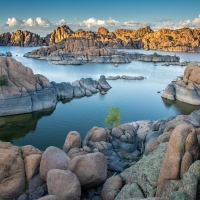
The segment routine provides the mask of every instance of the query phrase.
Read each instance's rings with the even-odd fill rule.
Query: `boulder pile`
[[[0,166],[2,170],[0,172],[0,195],[1,199],[14,199],[23,200],[27,199],[52,200],[64,200],[69,199],[80,200],[110,200],[143,199],[161,200],[182,199],[189,200],[198,199],[200,191],[199,184],[200,176],[199,172],[200,166],[200,158],[199,145],[200,137],[200,109],[187,116],[180,115],[175,118],[171,118],[155,121],[145,120],[123,124],[119,126],[110,129],[98,127],[93,127],[87,134],[83,142],[79,133],[74,130],[68,133],[63,146],[63,150],[53,146],[48,147],[44,152],[30,145],[21,147],[14,146],[8,142],[0,142]]]

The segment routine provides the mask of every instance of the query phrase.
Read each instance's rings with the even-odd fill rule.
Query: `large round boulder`
[[[88,189],[96,187],[104,183],[107,177],[107,160],[103,154],[98,152],[96,153],[89,154],[77,156],[74,158],[73,158],[68,167],[68,170],[74,173],[78,178],[80,182],[83,189]]]
[[[25,176],[24,163],[21,157],[19,147],[13,146],[9,143],[0,142],[0,198],[3,199],[13,199],[19,197],[23,192],[23,191],[25,184]]]
[[[25,157],[25,167],[27,180],[30,180],[35,175],[39,172],[39,168],[41,159],[42,156],[38,154],[32,154],[30,155]]]
[[[32,154],[40,154],[41,156],[42,152],[40,150],[31,145],[25,145],[27,146],[23,146],[21,149],[23,156],[28,156]]]
[[[47,174],[51,169],[57,169],[66,170],[71,160],[63,151],[56,147],[51,146],[47,148],[43,154],[42,157],[40,164],[40,175],[42,179],[46,180]]]
[[[81,146],[81,138],[80,134],[76,131],[72,131],[70,132],[69,132],[66,138],[63,148],[63,150],[67,153],[70,149],[75,148],[80,148]]]
[[[105,129],[100,127],[94,126],[87,134],[83,142],[85,146],[86,145],[87,146],[89,142],[89,144],[93,144],[95,142],[106,141],[106,143],[109,139],[109,136],[108,131],[107,133]]]
[[[80,200],[81,192],[81,188],[80,183],[76,175],[73,173],[67,170],[66,170],[52,169],[54,170],[50,170],[47,175],[47,183],[48,191],[50,195],[55,195],[60,200]]]
[[[197,66],[199,65],[195,62],[190,62],[186,68],[184,72],[184,76],[183,79],[186,84],[188,81],[198,84],[200,84],[200,66]]]
[[[122,182],[122,178],[119,176],[116,176],[112,177],[106,180],[106,181],[103,186],[102,193],[101,191],[101,196],[103,200],[114,200],[117,195],[121,189],[123,185]]]

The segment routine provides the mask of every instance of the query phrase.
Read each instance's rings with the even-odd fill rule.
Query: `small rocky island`
[[[184,76],[183,77],[179,77],[180,79],[181,80],[173,81],[167,86],[165,90],[162,94],[162,97],[171,100],[177,100],[194,105],[200,105],[200,66],[198,66],[198,64],[194,62],[190,62],[192,63],[189,63],[184,72]]]
[[[88,62],[101,63],[129,63],[133,60],[143,61],[150,62],[164,62],[179,63],[180,58],[176,56],[162,55],[154,54],[156,55],[148,55],[132,52],[134,53],[130,53],[122,51],[118,51],[110,47],[106,47],[101,41],[96,41],[93,39],[72,38],[68,38],[56,44],[51,45],[45,48],[41,47],[40,49],[34,50],[25,54],[24,53],[24,57],[30,58],[34,58],[44,60],[50,60],[52,64],[57,64],[68,65],[66,64],[75,65],[79,65],[84,64]]]
[[[35,199],[44,200],[64,200],[69,199],[80,200],[123,200],[130,199],[172,200],[176,199],[185,200],[192,200],[200,198],[200,191],[199,184],[200,176],[199,172],[200,166],[200,153],[199,148],[200,142],[200,110],[196,110],[189,115],[181,115],[155,121],[147,120],[143,120],[124,124],[110,129],[99,127],[93,127],[86,135],[85,139],[81,142],[81,137],[78,132],[72,131],[67,134],[62,150],[54,146],[50,146],[43,152],[33,146],[29,145],[21,147],[14,146],[8,142],[0,142],[0,197],[4,200],[16,199],[21,200],[31,200]]]
[[[111,87],[106,80],[105,76],[101,76],[99,80],[97,81],[90,78],[83,78],[72,83],[66,82],[59,83],[51,82],[44,76],[40,74],[34,74],[31,68],[23,66],[21,63],[12,58],[6,57],[0,57],[0,78],[6,77],[6,83],[1,82],[0,91],[0,116],[12,115],[32,112],[48,108],[55,107],[58,101],[59,100],[76,98],[86,96],[90,96],[94,93],[101,92],[101,94],[105,94],[107,90],[111,88]]]

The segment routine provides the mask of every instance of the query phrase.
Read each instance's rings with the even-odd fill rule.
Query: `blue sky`
[[[109,0],[111,1],[105,0],[69,0],[41,0],[29,1],[25,0],[11,1],[7,1],[1,0],[0,25],[0,33],[9,31],[10,32],[14,31],[17,29],[29,30],[40,34],[45,35],[58,26],[66,23],[74,31],[80,28],[91,30],[96,30],[100,27],[103,26],[111,30],[118,28],[137,29],[149,25],[154,30],[161,28],[169,28],[174,29],[184,27],[192,27],[190,28],[200,27],[200,1],[195,0],[191,1],[183,0],[170,0],[166,1],[156,0]]]

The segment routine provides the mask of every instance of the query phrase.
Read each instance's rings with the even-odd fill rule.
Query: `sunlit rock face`
[[[40,37],[40,35],[27,31],[17,30],[16,32],[10,33],[7,32],[7,33],[0,34],[0,46],[39,46],[48,45],[49,41],[48,36],[46,37]]]
[[[7,46],[44,46],[60,42],[67,38],[71,38],[92,39],[96,42],[99,41],[105,46],[116,48],[126,48],[160,50],[166,51],[187,52],[200,52],[200,46],[199,42],[200,38],[200,28],[191,29],[189,28],[184,28],[175,30],[165,29],[160,29],[154,32],[149,26],[136,30],[118,29],[111,32],[107,29],[103,27],[99,28],[96,32],[94,31],[87,31],[80,29],[73,32],[67,25],[63,25],[54,30],[49,34],[45,37],[41,37],[37,34],[26,31],[18,30],[13,33],[6,33],[0,34],[0,45]]]

